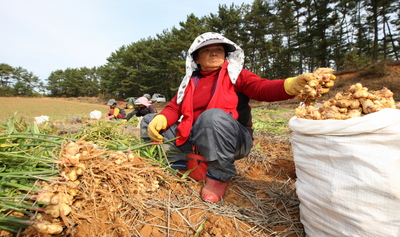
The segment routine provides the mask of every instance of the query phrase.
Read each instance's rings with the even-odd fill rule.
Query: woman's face
[[[210,71],[215,70],[221,68],[225,60],[225,52],[224,47],[220,44],[212,44],[199,49],[198,54],[198,55],[195,62],[200,65],[201,69],[204,71]]]

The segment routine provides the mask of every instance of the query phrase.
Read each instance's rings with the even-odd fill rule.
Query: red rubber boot
[[[192,178],[199,181],[202,181],[206,179],[206,174],[208,170],[208,160],[207,160],[202,156],[197,154],[191,153],[190,152],[187,156],[187,170],[192,170],[189,175]]]
[[[201,192],[201,196],[204,201],[214,202],[218,202],[224,196],[226,188],[227,188],[228,184],[228,182],[219,181],[217,180],[211,179],[207,177],[205,186],[203,187]]]

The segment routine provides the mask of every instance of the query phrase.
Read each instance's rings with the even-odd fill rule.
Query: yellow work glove
[[[287,78],[284,82],[284,88],[287,94],[292,95],[297,95],[301,93],[301,89],[302,91],[304,88],[308,83],[308,81],[313,80],[313,74],[311,73],[305,73],[297,77],[295,77]]]
[[[159,134],[160,129],[161,130],[166,129],[167,125],[167,120],[165,116],[160,114],[158,116],[157,114],[149,124],[148,129],[148,135],[150,139],[156,142],[162,142],[163,138],[163,136]]]

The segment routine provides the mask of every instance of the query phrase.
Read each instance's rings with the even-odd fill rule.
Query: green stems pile
[[[41,208],[40,204],[34,202],[30,197],[40,192],[40,186],[37,182],[41,180],[48,181],[54,181],[59,173],[55,161],[60,148],[65,137],[63,137],[47,134],[41,134],[37,125],[34,124],[28,127],[25,132],[20,132],[16,131],[16,123],[13,116],[8,122],[6,126],[0,126],[0,229],[6,230],[17,234],[19,230],[33,224],[33,216],[36,210]],[[13,216],[15,212],[24,214],[21,216]]]
[[[151,164],[162,167],[165,170],[176,174],[176,170],[172,169],[162,145],[154,142],[142,142],[137,138],[130,135],[125,135],[120,132],[116,132],[117,125],[124,126],[116,123],[112,124],[104,123],[99,122],[83,128],[80,133],[74,136],[66,137],[49,134],[40,131],[36,123],[27,126],[14,120],[15,116],[7,122],[7,125],[0,125],[0,230],[6,230],[15,233],[21,232],[21,231],[34,223],[36,211],[43,211],[44,203],[37,203],[33,197],[40,195],[42,188],[39,181],[50,182],[58,182],[60,171],[57,166],[58,158],[64,143],[68,141],[77,141],[83,137],[96,143],[100,149],[104,149],[108,151],[121,151],[130,152],[147,159]]]

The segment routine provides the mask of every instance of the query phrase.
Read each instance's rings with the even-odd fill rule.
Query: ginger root
[[[348,92],[345,93],[339,92],[332,98],[326,101],[323,101],[322,106],[317,109],[313,106],[309,104],[302,105],[295,109],[296,117],[317,120],[324,120],[329,119],[342,120],[361,116],[379,111],[385,108],[396,108],[394,99],[393,98],[393,94],[388,88],[384,87],[383,89],[376,91],[370,91],[365,87],[358,83],[349,87]]]
[[[334,70],[330,68],[319,68],[312,73],[304,73],[298,77],[307,77],[308,84],[304,86],[304,88],[298,96],[298,100],[305,103],[307,105],[313,105],[317,98],[321,97],[321,95],[328,92],[330,87],[334,86],[334,81],[336,78],[336,76],[332,74]]]

